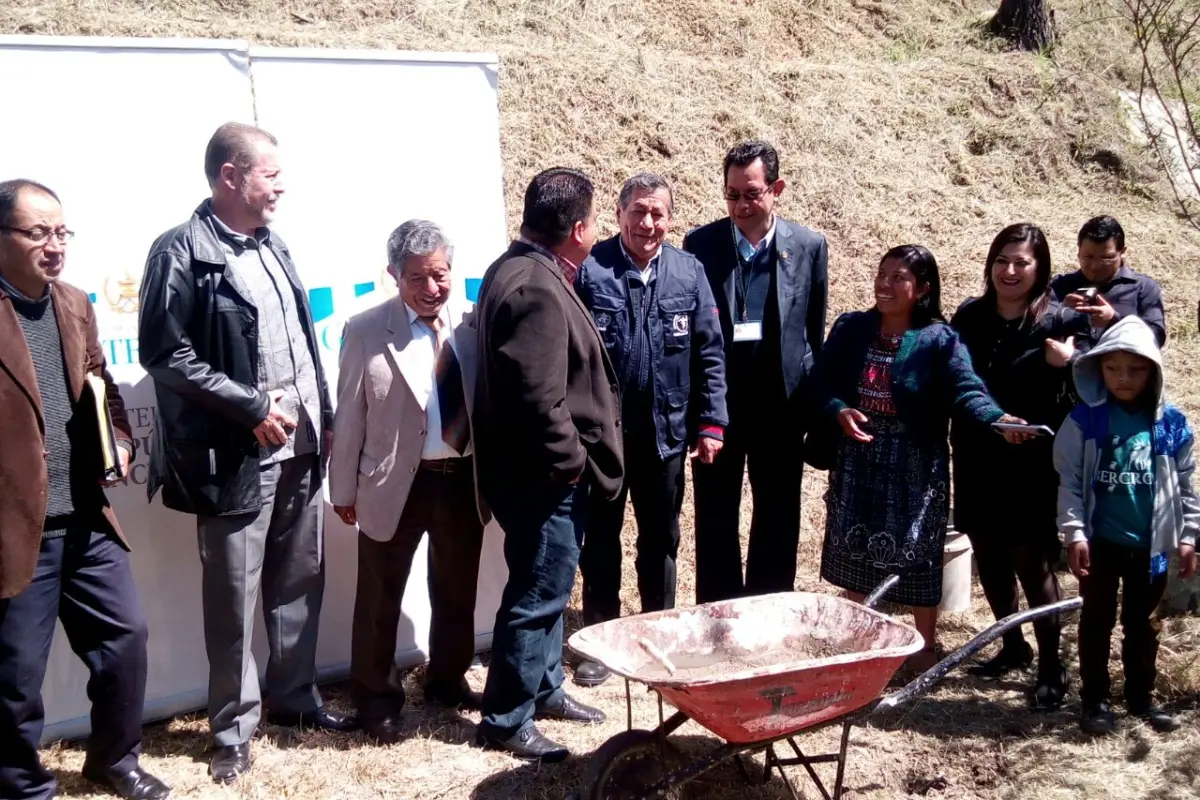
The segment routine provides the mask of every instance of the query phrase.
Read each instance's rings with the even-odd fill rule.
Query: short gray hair
[[[630,177],[623,185],[619,195],[619,206],[623,209],[628,205],[635,193],[640,190],[648,193],[652,193],[660,189],[666,189],[668,196],[668,210],[673,213],[673,192],[670,185],[664,177],[655,173],[643,172]]]
[[[426,220],[414,219],[405,222],[395,229],[388,238],[387,247],[388,267],[398,277],[405,261],[408,257],[419,257],[431,255],[439,250],[444,250],[447,262],[452,263],[453,247],[445,233],[435,223]]]

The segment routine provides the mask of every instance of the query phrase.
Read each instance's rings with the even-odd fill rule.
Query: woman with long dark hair
[[[983,296],[965,301],[951,321],[969,351],[975,370],[1002,407],[1034,423],[1057,429],[1070,409],[1065,375],[1073,351],[1072,334],[1087,335],[1088,317],[1052,307],[1048,288],[1052,273],[1050,250],[1042,230],[1025,222],[1004,228],[993,240],[985,263]],[[1060,549],[1056,523],[1057,474],[1052,462],[1053,436],[1037,436],[1017,445],[979,431],[972,426],[955,424],[951,436],[954,470],[954,527],[971,537],[981,585],[997,620],[1018,610],[1018,580],[1031,608],[1061,599],[1054,568]],[[1060,624],[1057,616],[1035,620],[1034,628],[1038,646],[1038,676],[1031,703],[1038,709],[1058,709],[1067,690],[1067,676],[1059,656]],[[1008,632],[997,655],[971,670],[982,677],[998,677],[1009,671],[1029,667],[1034,656],[1019,627]]]
[[[956,333],[945,323],[940,306],[940,276],[934,255],[920,245],[906,245],[887,251],[879,265],[875,281],[875,303],[872,310],[843,314],[833,326],[813,374],[814,395],[823,424],[840,428],[843,434],[835,441],[826,500],[827,516],[821,571],[822,578],[846,590],[857,601],[890,574],[900,573],[901,581],[884,599],[913,607],[916,625],[925,640],[925,649],[912,659],[912,668],[923,671],[935,663],[936,610],[941,598],[943,548],[947,525],[950,482],[948,429],[951,416],[990,435],[989,423],[1011,420],[989,396]]]

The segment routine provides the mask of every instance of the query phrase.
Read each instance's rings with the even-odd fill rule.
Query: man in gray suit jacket
[[[334,510],[347,525],[358,525],[358,581],[352,633],[351,672],[358,715],[367,733],[384,744],[398,741],[401,729],[398,716],[406,697],[394,664],[401,601],[418,544],[428,531],[431,606],[430,659],[425,688],[426,698],[448,707],[480,707],[480,695],[469,688],[464,676],[474,653],[474,608],[484,520],[476,489],[470,411],[474,384],[476,332],[463,318],[464,306],[450,302],[452,245],[433,222],[410,220],[396,229],[388,240],[388,271],[396,280],[401,295],[355,316],[347,323],[342,341],[329,489]]]
[[[774,204],[785,187],[775,149],[768,142],[754,141],[739,143],[726,154],[723,167],[728,216],[688,233],[682,245],[702,262],[717,301],[726,353],[729,421],[723,450],[710,465],[693,461],[698,603],[794,589],[799,531],[805,421],[804,384],[824,339],[828,285],[826,240],[821,234],[774,215]],[[744,471],[747,467],[754,502],[744,581],[739,536],[739,513]]]

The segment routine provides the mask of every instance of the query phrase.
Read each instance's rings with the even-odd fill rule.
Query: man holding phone
[[[330,444],[333,413],[307,297],[285,244],[269,227],[283,189],[276,137],[253,126],[229,122],[215,132],[205,153],[205,173],[212,192],[187,221],[159,237],[148,256],[140,296],[139,342],[141,363],[155,384],[158,415],[147,490],[151,497],[161,488],[164,507],[197,516],[205,642],[209,662],[208,719],[216,746],[209,772],[216,783],[230,783],[251,767],[250,742],[261,716],[260,674],[251,649],[254,611],[261,595],[269,652],[264,681],[270,724],[345,732],[357,727],[355,721],[325,710],[316,682],[316,642],[325,581],[322,478]]]
[[[1151,327],[1160,347],[1166,342],[1165,316],[1160,286],[1153,279],[1129,268],[1125,256],[1125,234],[1119,222],[1111,216],[1100,216],[1087,221],[1077,234],[1079,270],[1056,278],[1049,285],[1056,303],[1091,317],[1091,329],[1086,337],[1077,337],[1075,347],[1080,353],[1089,351],[1113,323],[1126,316],[1138,316]]]

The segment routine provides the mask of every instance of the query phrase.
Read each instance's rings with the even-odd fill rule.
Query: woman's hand
[[[1050,366],[1060,368],[1068,366],[1076,351],[1074,344],[1074,336],[1069,336],[1063,343],[1053,339],[1045,339],[1045,359]]]
[[[1011,444],[1020,444],[1034,437],[1034,434],[1018,431],[1009,430],[1000,432],[1007,442]],[[1026,420],[1009,414],[1005,414],[996,421],[1002,423],[1023,425],[1028,424]]]
[[[874,438],[860,427],[869,423],[868,417],[859,410],[847,407],[839,411],[836,419],[846,435],[856,441],[863,443],[869,443]]]

